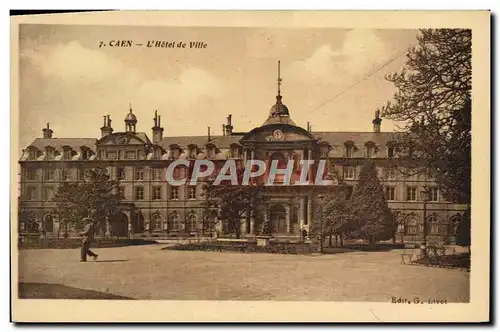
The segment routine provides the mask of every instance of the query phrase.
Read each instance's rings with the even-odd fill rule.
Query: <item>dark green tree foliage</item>
[[[119,207],[123,197],[118,192],[119,181],[111,180],[105,168],[88,169],[83,182],[68,182],[60,185],[54,199],[56,206],[54,212],[58,215],[63,227],[66,237],[69,228],[74,227],[78,227],[81,221],[85,217],[95,218],[98,222],[99,229],[104,230],[106,218],[115,214],[119,211]]]
[[[375,165],[372,161],[367,161],[362,167],[359,175],[359,179],[351,198],[351,207],[353,215],[352,221],[349,225],[351,229],[351,236],[363,239],[373,245],[377,241],[390,239],[393,235],[393,230],[394,226],[392,213],[388,206],[382,185],[379,179]]]
[[[388,75],[386,79],[395,84],[396,92],[392,102],[388,102],[381,110],[382,116],[398,122],[402,131],[396,138],[400,148],[400,158],[409,160],[407,164],[419,164],[419,168],[414,169],[428,174],[437,181],[445,198],[453,202],[470,205],[471,154],[471,30],[461,29],[427,29],[419,31],[418,44],[407,52],[407,61],[404,68],[401,72]]]

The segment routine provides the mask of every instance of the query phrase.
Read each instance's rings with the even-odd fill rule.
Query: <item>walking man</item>
[[[84,217],[83,222],[85,225],[83,230],[80,234],[82,237],[81,258],[80,261],[85,263],[87,259],[87,255],[93,257],[95,261],[96,260],[98,256],[97,254],[93,253],[90,249],[90,245],[94,238],[95,226],[95,221],[89,218],[85,218]]]

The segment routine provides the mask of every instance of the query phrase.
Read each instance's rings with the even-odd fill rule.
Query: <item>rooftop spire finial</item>
[[[131,103],[129,100],[129,112],[132,113],[132,110]]]
[[[280,75],[280,61],[278,61],[278,75],[277,82],[278,90],[278,94],[277,96],[281,97],[281,89],[282,79]]]

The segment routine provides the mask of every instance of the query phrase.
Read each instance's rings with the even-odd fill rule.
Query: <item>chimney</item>
[[[43,137],[44,139],[48,139],[52,138],[53,130],[50,129],[50,125],[51,124],[47,123],[47,127],[42,129],[43,133]]]
[[[311,131],[310,128],[310,123],[308,120],[307,125],[307,131],[310,132]]]
[[[158,115],[157,110],[155,112],[154,123],[154,127],[152,127],[152,129],[153,143],[157,144],[162,141],[164,128],[161,127],[161,116]]]
[[[226,125],[222,124],[222,135],[225,136],[225,126]]]
[[[212,140],[211,139],[211,135],[210,126],[208,126],[208,141]]]
[[[232,116],[230,113],[227,117],[227,123],[225,127],[225,136],[231,136],[232,134],[233,127],[231,122],[232,118]]]
[[[382,120],[380,117],[380,112],[381,111],[377,110],[375,112],[375,119],[372,121],[373,125],[373,130],[375,133],[379,133],[381,129],[381,124]]]
[[[111,126],[111,120],[109,115],[105,116],[103,116],[103,127],[101,127],[101,137],[104,137],[112,133],[113,132],[113,128]]]

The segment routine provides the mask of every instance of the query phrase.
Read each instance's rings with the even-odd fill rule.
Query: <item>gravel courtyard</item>
[[[49,249],[39,250],[20,250],[19,282],[26,283],[58,284],[85,290],[89,290],[135,299],[196,300],[287,300],[376,301],[389,302],[394,297],[445,300],[449,302],[469,302],[469,272],[454,269],[401,265],[399,251],[379,252],[355,252],[331,255],[309,256],[295,255],[222,253],[214,252],[196,252],[161,250],[166,245],[149,245],[128,247],[100,249],[94,250],[100,255],[98,262],[79,263],[79,250],[72,249],[62,250]]]

